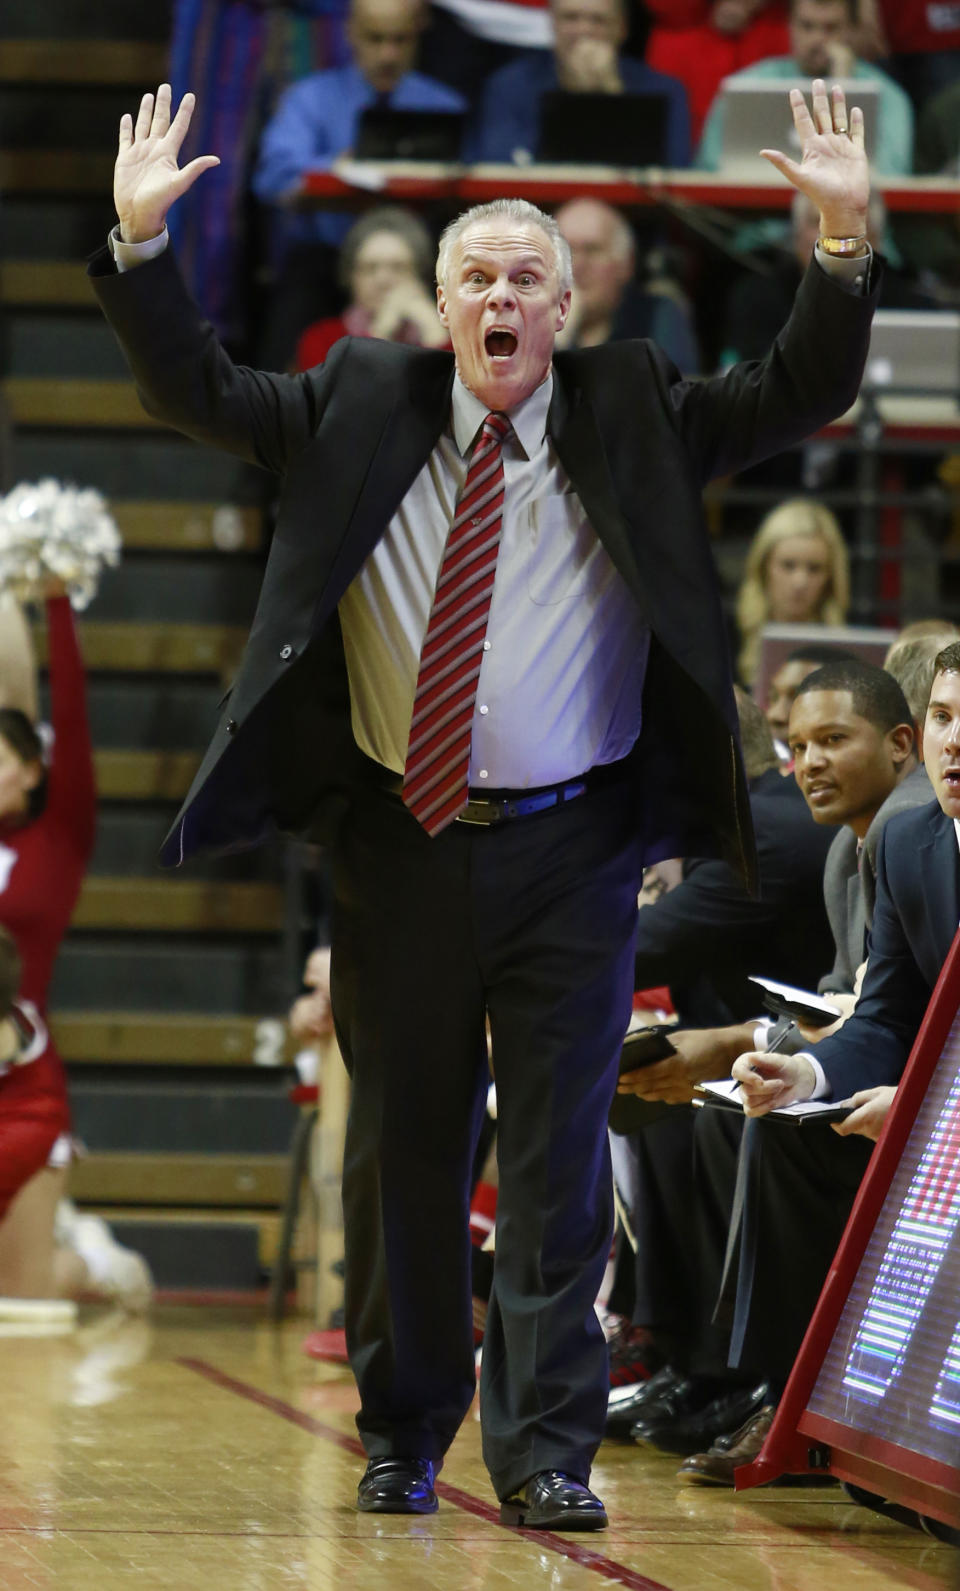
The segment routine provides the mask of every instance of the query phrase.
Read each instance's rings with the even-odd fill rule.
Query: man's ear
[[[436,290],[437,298],[437,307],[439,319],[444,326],[448,325],[445,293],[444,286],[438,282]]]
[[[917,737],[914,726],[904,723],[897,726],[887,733],[896,766],[899,769],[912,753],[917,752]]]
[[[566,322],[570,310],[572,298],[572,293],[569,287],[563,294],[559,302],[556,329],[558,331],[562,330]]]

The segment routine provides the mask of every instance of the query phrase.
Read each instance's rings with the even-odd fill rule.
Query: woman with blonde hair
[[[761,631],[767,622],[836,625],[845,622],[849,603],[849,561],[846,547],[836,517],[822,502],[798,497],[780,504],[762,520],[749,549],[735,608],[741,643],[737,669],[744,685],[752,686],[757,672]]]

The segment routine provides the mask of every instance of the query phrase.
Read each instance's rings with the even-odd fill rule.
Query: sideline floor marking
[[[359,1439],[344,1433],[286,1402],[228,1374],[203,1359],[181,1356],[174,1363],[201,1376],[222,1389],[237,1395],[360,1458],[366,1456]],[[512,1529],[514,1534],[533,1545],[551,1550],[604,1577],[609,1583],[624,1587],[629,1591],[671,1591],[665,1585],[582,1545],[580,1541],[549,1531]],[[493,1505],[440,1479],[436,1484],[437,1494],[445,1501],[489,1523],[500,1526],[499,1510]]]

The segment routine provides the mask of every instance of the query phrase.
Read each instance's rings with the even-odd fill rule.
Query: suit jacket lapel
[[[428,363],[423,369],[413,366],[402,390],[395,390],[364,472],[356,501],[336,558],[330,568],[323,601],[313,624],[319,628],[378,542],[398,506],[432,452],[449,415],[454,366],[450,360]]]

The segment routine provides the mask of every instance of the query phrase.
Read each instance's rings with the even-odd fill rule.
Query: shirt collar
[[[960,848],[960,819],[953,819],[954,827],[958,845]]]
[[[546,435],[547,419],[553,392],[553,374],[552,366],[543,382],[525,399],[509,412],[509,419],[521,447],[528,461],[538,452]],[[485,418],[489,411],[485,404],[465,386],[457,373],[453,384],[452,409],[454,439],[461,455],[466,456],[472,449]]]

